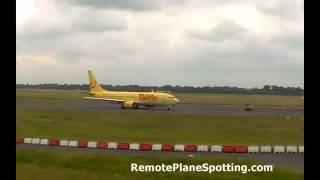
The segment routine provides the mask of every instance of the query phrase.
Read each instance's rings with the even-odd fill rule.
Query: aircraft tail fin
[[[91,70],[89,70],[88,73],[90,85],[90,91],[91,93],[95,93],[107,91],[108,90],[103,89],[98,83],[95,78]]]

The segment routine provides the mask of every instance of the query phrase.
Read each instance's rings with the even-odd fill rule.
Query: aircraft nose
[[[176,98],[175,97],[175,102],[177,103],[181,102]]]

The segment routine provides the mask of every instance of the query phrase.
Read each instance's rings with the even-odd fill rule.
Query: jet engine
[[[138,108],[138,104],[133,101],[125,101],[123,102],[121,108],[122,106],[122,109],[137,108]]]

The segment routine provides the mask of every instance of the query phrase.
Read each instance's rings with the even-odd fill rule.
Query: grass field
[[[174,93],[175,96],[180,99],[182,103],[207,104],[228,105],[242,105],[250,103],[256,106],[268,106],[276,108],[291,109],[304,109],[304,100],[299,96],[285,96],[263,95],[254,95],[232,94],[214,94],[192,93]],[[87,102],[82,96],[88,96],[87,91],[77,90],[57,90],[35,89],[16,89],[16,102],[19,103],[27,102],[38,103],[62,103],[83,102]]]
[[[143,142],[156,143],[199,143],[239,144],[304,144],[304,122],[300,119],[293,119],[287,120],[283,118],[247,117],[223,116],[197,115],[154,113],[140,113],[131,111],[121,112],[102,112],[80,111],[46,110],[28,110],[16,109],[16,133],[22,136],[67,138],[72,139],[101,140],[105,139],[115,141]]]
[[[209,179],[234,180],[249,179],[254,180],[265,179],[294,180],[303,179],[304,174],[301,172],[291,170],[278,167],[274,167],[274,172],[252,172],[244,174],[240,172],[223,172],[208,174],[204,172],[190,173],[182,173],[178,172],[172,173],[167,172],[157,173],[154,172],[140,173],[130,171],[130,163],[134,162],[138,164],[170,164],[174,163],[193,164],[200,164],[205,163],[212,164],[233,163],[236,165],[246,164],[251,165],[255,162],[242,161],[235,159],[200,159],[202,158],[194,159],[189,157],[183,158],[146,157],[126,156],[109,155],[100,153],[70,152],[57,152],[34,150],[24,150],[16,149],[16,175],[18,180],[27,179],[40,180],[44,179],[48,180],[63,179],[88,179],[92,180],[99,179],[179,179]]]

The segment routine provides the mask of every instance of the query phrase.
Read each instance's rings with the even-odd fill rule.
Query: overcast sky
[[[304,87],[304,2],[300,0],[163,0],[17,0],[16,37],[16,55],[17,83],[88,83],[87,70],[92,69],[99,83],[117,85],[163,85],[216,86],[261,87],[266,84],[286,86]]]

